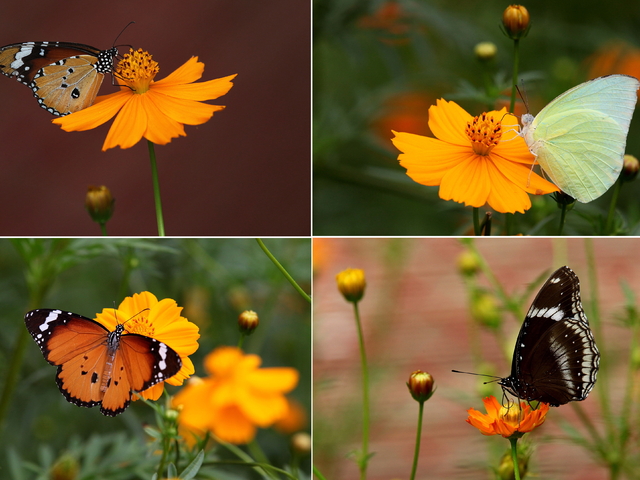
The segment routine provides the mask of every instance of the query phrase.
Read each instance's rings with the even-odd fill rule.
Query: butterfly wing
[[[94,101],[103,79],[104,74],[112,70],[114,56],[118,53],[116,48],[103,51],[87,45],[67,42],[27,42],[0,47],[0,72],[14,78],[30,87],[41,106],[54,115],[66,115],[90,106]]]
[[[172,349],[165,344],[153,338],[135,334],[125,334],[120,337],[119,347],[116,354],[110,380],[102,402],[101,411],[104,415],[114,416],[125,410],[130,402],[131,392],[137,392],[145,390],[150,387],[175,375],[180,370],[182,363],[179,355]]]
[[[106,340],[109,332],[105,327],[91,319],[75,314],[58,310],[41,309],[32,311],[26,314],[25,321],[28,330],[40,348],[45,358],[50,364],[59,366],[56,381],[60,390],[68,401],[80,406],[91,407],[101,402],[103,395],[100,389],[101,379],[106,357]]]
[[[533,119],[523,117],[522,135],[543,169],[555,184],[571,196],[584,203],[592,201],[606,192],[616,181],[622,168],[627,136],[632,115],[635,108],[640,81],[634,77],[623,75],[611,75],[592,80],[579,85],[562,94],[551,102]]]
[[[75,314],[58,310],[41,309],[26,313],[25,322],[28,330],[40,348],[45,358],[50,364],[58,366],[56,382],[61,392],[69,402],[79,406],[90,407],[100,404],[103,415],[114,416],[124,411],[130,403],[131,391],[142,391],[173,376],[180,370],[182,363],[178,354],[165,344],[149,337],[135,334],[122,334],[118,331],[110,332],[102,325],[94,320]],[[114,345],[111,359],[109,351],[109,342]]]
[[[519,333],[513,357],[511,375],[499,382],[507,391],[520,398],[527,400],[537,400],[556,406],[578,400],[584,400],[595,384],[599,361],[599,353],[581,304],[578,277],[569,267],[562,267],[552,274],[539,291],[528,312]]]

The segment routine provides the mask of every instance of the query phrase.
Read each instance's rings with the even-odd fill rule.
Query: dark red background
[[[72,0],[63,3],[39,2],[26,4],[6,3],[0,22],[0,45],[26,41],[68,41],[88,44],[105,50],[129,21],[134,21],[117,42],[148,50],[160,65],[160,80],[195,55],[205,64],[203,81],[238,73],[231,92],[212,103],[228,107],[201,126],[185,126],[187,137],[176,138],[168,145],[156,147],[167,235],[256,236],[310,235],[310,2],[296,0],[244,1],[113,1],[96,3]],[[73,236],[100,235],[99,227],[91,221],[83,206],[88,185],[107,185],[116,199],[116,211],[108,226],[109,235],[157,235],[149,159],[146,140],[127,150],[100,151],[111,122],[91,131],[66,133],[50,122],[54,117],[39,107],[28,88],[2,75],[0,82],[0,124],[3,146],[0,161],[0,235],[56,235]],[[106,76],[100,94],[115,91]]]

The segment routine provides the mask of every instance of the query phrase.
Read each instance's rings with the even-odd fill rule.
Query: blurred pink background
[[[156,149],[167,235],[254,236],[309,236],[310,230],[310,2],[291,0],[272,0],[268,2],[240,2],[221,0],[176,2],[163,0],[92,2],[69,0],[64,5],[41,1],[5,4],[0,22],[0,45],[29,41],[70,41],[108,49],[128,22],[135,21],[116,42],[148,50],[160,65],[159,80],[196,55],[206,65],[202,81],[238,73],[229,94],[210,102],[228,107],[201,126],[185,126],[186,135]],[[118,148],[102,152],[101,148],[111,122],[91,131],[66,133],[50,122],[54,117],[39,106],[29,89],[4,75],[0,80],[0,123],[4,137],[0,168],[0,235],[49,235],[72,236],[100,235],[99,226],[91,221],[83,206],[88,185],[108,185],[116,199],[115,213],[108,225],[109,235],[157,236],[148,150],[145,139],[126,151]],[[106,75],[100,94],[116,91]]]
[[[469,342],[469,302],[464,283],[455,262],[463,247],[459,240],[442,238],[420,239],[315,239],[314,244],[314,463],[328,479],[359,478],[356,464],[346,456],[361,447],[361,370],[353,309],[337,291],[335,275],[346,268],[364,268],[368,285],[360,307],[371,377],[372,421],[370,451],[376,452],[369,464],[368,480],[410,478],[418,405],[410,396],[405,384],[412,372],[419,369],[432,373],[438,389],[425,406],[421,454],[417,474],[419,479],[494,479],[489,470],[509,447],[509,442],[500,436],[486,437],[465,421],[469,407],[485,412],[477,386],[487,379],[451,373],[452,369],[474,371]],[[638,298],[640,279],[640,265],[637,261],[640,239],[539,239],[525,238],[476,239],[476,245],[507,292],[521,294],[542,272],[567,264],[580,276],[583,303],[588,316],[591,312],[589,301],[593,298],[586,260],[586,244],[593,242],[603,335],[595,338],[613,368],[608,379],[613,412],[619,413],[629,358],[629,330],[622,327],[616,318],[623,313],[624,299],[621,282],[626,281]],[[595,463],[585,450],[569,442],[560,424],[568,421],[584,434],[571,405],[551,409],[546,423],[529,437],[535,445],[530,471],[544,479],[585,480],[608,478],[606,470]],[[481,333],[483,356],[497,365],[497,375],[508,377],[510,369],[492,335]],[[590,396],[580,404],[602,434],[603,428],[597,384]],[[509,363],[523,318],[517,319],[507,312],[504,317]],[[523,306],[525,312],[537,291],[539,284]],[[480,283],[489,286],[483,275]]]

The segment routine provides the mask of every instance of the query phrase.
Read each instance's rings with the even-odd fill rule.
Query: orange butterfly
[[[63,116],[83,109],[93,104],[102,83],[105,74],[113,70],[113,58],[119,53],[116,47],[103,51],[89,45],[67,42],[23,42],[0,47],[0,72],[9,77],[14,77],[32,90],[40,105],[54,115]]]
[[[25,316],[26,327],[40,348],[45,358],[50,364],[58,366],[56,382],[61,392],[68,401],[78,406],[91,407],[101,404],[100,413],[109,416],[115,416],[123,412],[130,403],[132,392],[140,392],[175,375],[180,370],[182,363],[180,356],[166,344],[150,337],[124,332],[124,325],[119,323],[114,331],[110,331],[97,321],[72,313],[59,310],[41,309],[28,312]]]

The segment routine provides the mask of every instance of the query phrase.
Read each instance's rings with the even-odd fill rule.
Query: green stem
[[[473,207],[473,218],[474,232],[475,236],[480,236],[481,234],[480,224],[479,217],[479,208],[475,207]]]
[[[101,230],[102,236],[108,236],[106,227],[106,223],[100,223]]]
[[[281,272],[304,299],[311,303],[311,298],[297,283],[286,270],[271,253],[264,244],[260,238],[255,238],[261,248]]]
[[[564,223],[565,225],[567,207],[565,203],[562,203],[561,210],[560,224],[559,225],[558,236],[561,236],[563,231]]]
[[[326,480],[326,476],[325,478],[324,476],[316,466],[313,466],[313,470],[314,474],[318,479],[322,480]]]
[[[154,144],[150,141],[148,141],[148,145],[151,164],[153,186],[158,230],[158,236],[165,236],[164,222],[163,217],[158,174]]]
[[[509,112],[513,113],[514,112],[516,96],[518,78],[519,60],[519,39],[514,39],[514,60],[513,65],[512,84],[512,88],[510,104]]]
[[[421,434],[423,419],[423,414],[424,400],[419,403],[419,412],[417,430],[416,440],[412,470],[410,480],[414,480],[417,469],[418,460],[420,448],[421,438]]]
[[[363,480],[366,478],[366,473],[369,456],[368,450],[369,432],[369,381],[367,361],[363,335],[358,306],[358,302],[353,302],[358,334],[362,368],[363,388],[363,438],[361,455],[359,460],[360,474],[360,479]]]
[[[513,464],[514,474],[515,480],[520,480],[520,476],[518,459],[517,452],[517,443],[518,439],[516,438],[509,438],[509,440],[511,444],[511,451]]]
[[[613,195],[611,200],[607,217],[605,231],[605,235],[611,235],[613,232],[613,224],[615,217],[615,213],[618,197],[621,189],[622,181],[618,180],[614,185],[613,191]]]

